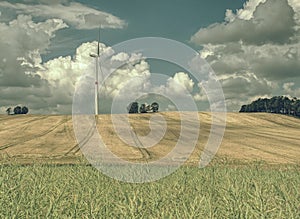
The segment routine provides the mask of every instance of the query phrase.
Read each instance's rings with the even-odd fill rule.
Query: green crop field
[[[91,166],[83,165],[57,165],[41,164],[25,165],[13,164],[0,166],[0,218],[176,218],[300,218],[300,176],[299,165],[270,165],[257,162],[246,164],[234,165],[230,163],[220,164],[213,164],[208,167],[201,169],[189,166],[182,167],[171,175],[156,182],[140,184],[131,184],[114,180],[102,174]]]

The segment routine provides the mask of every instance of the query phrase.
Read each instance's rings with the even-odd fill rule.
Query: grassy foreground
[[[168,177],[152,183],[138,184],[130,184],[114,180],[102,174],[90,166],[82,165],[65,165],[61,166],[49,165],[30,165],[26,166],[16,165],[0,165],[0,218],[175,218],[300,218],[300,175],[299,166],[289,166],[281,167],[266,166],[256,163],[243,166],[221,165],[217,164],[203,169],[192,167],[183,167]]]

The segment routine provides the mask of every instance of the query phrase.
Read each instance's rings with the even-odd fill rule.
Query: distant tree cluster
[[[262,112],[273,113],[291,115],[295,116],[300,117],[300,100],[295,97],[291,99],[285,96],[275,96],[270,99],[266,98],[260,98],[254,101],[250,104],[242,106],[239,112]]]
[[[127,108],[129,113],[138,113],[139,107],[138,103],[136,102],[132,102]]]
[[[6,111],[8,115],[19,114],[27,114],[29,111],[28,107],[24,106],[23,107],[19,106],[18,106],[14,107],[14,108],[12,111],[12,109],[10,106]],[[11,112],[13,111],[13,113]]]
[[[127,108],[128,112],[128,113],[132,114],[130,113],[140,113],[138,112],[143,113],[154,112],[158,112],[159,106],[159,104],[155,102],[154,102],[150,105],[145,103],[141,104],[140,108],[139,105],[137,102],[133,102],[129,104]]]

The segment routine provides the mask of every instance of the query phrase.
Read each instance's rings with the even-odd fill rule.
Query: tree
[[[27,114],[29,111],[27,107],[25,106],[23,106],[21,110],[22,115],[23,114]]]
[[[246,109],[247,109],[247,105],[242,105],[242,106],[239,112],[242,113],[243,112],[247,112]]]
[[[296,108],[297,98],[295,97],[293,98],[292,98],[290,106],[291,112],[290,113],[294,116],[296,116]]]
[[[153,112],[158,112],[159,106],[160,105],[156,102],[154,102],[151,104],[151,108]]]
[[[295,112],[295,116],[296,116],[300,117],[300,100],[297,100],[294,105]]]
[[[137,102],[133,102],[129,104],[127,108],[128,112],[131,113],[138,113],[138,103]]]
[[[147,113],[146,106],[146,104],[141,104],[140,109],[139,108],[140,113]]]
[[[16,106],[14,109],[14,114],[21,114],[22,112],[22,108],[20,106]]]
[[[24,106],[23,107],[17,106],[16,106],[13,111],[15,112],[13,113],[17,115],[20,114],[27,114],[29,111],[28,107]]]
[[[266,98],[262,99],[260,98],[247,105],[243,105],[240,110],[240,112],[267,112],[281,114],[285,114],[292,115],[300,117],[300,100],[299,100],[295,97],[291,99],[285,96],[275,96],[270,99]]]
[[[6,111],[9,116],[11,114],[11,110],[12,110],[10,106],[9,109],[8,107]]]
[[[284,97],[283,101],[283,105],[284,105],[283,109],[284,113],[283,111],[284,114],[289,114],[290,116],[291,112],[291,101],[288,97]]]

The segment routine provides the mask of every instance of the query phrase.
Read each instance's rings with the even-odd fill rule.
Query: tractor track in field
[[[66,156],[70,154],[70,153],[75,154],[77,153],[83,148],[93,135],[95,130],[97,127],[98,123],[98,119],[96,119],[96,126],[94,126],[94,125],[90,127],[88,132],[85,138],[84,138],[78,143],[77,143],[69,150],[64,154]],[[147,160],[152,158],[151,153],[145,148],[144,147],[132,129],[131,131],[131,136],[137,146],[136,147],[140,152],[142,155],[143,159]]]
[[[69,121],[72,118],[66,118],[68,117],[61,119],[60,121],[45,131],[39,134],[31,136],[29,136],[22,138],[22,141],[7,143],[9,144],[5,144],[1,146],[0,145],[0,150],[2,150],[15,146],[19,144],[25,143],[29,141],[34,140],[34,139],[42,137],[50,133],[56,129],[56,128],[65,123]]]
[[[130,132],[131,136],[134,141],[135,145],[135,149],[136,147],[140,152],[142,155],[142,159],[146,161],[147,163],[147,161],[152,159],[152,157],[153,157],[149,151],[150,150],[147,150],[139,139],[132,126],[131,127]],[[150,119],[148,118],[150,117],[143,114],[140,114],[144,116],[139,117],[139,120],[145,120],[143,119],[147,120]]]
[[[33,122],[41,120],[48,118],[48,116],[44,115],[39,116],[37,119],[36,117],[30,120],[24,121],[21,123],[21,125],[30,124]],[[14,119],[22,118],[15,115],[10,115],[12,116],[8,116],[7,118],[0,118],[0,122],[1,122],[8,121],[6,120],[12,121],[12,117]],[[23,128],[25,128],[24,126]]]
[[[34,118],[30,120],[26,121],[22,124],[26,125],[25,124],[27,125],[25,126],[20,130],[25,131],[31,126],[33,125],[30,123],[40,121],[45,119],[49,117],[44,115],[41,116],[37,117],[39,118]]]
[[[30,120],[24,122],[24,124],[28,124],[29,122],[29,125],[32,121],[33,122],[41,120],[48,118],[50,117],[46,115],[40,115],[42,116],[38,116],[37,118],[34,118]]]
[[[89,129],[87,135],[79,142],[78,142],[70,149],[64,154],[66,156],[70,154],[71,153],[75,154],[79,152],[86,144],[91,138],[93,135],[96,128],[97,130],[98,119],[96,119],[96,126],[92,125]],[[76,137],[75,140],[76,141],[77,141]]]
[[[73,129],[72,130],[68,124],[68,122],[70,119],[65,123],[64,124],[64,131],[65,131],[67,136],[68,136],[70,140],[74,140],[75,139],[76,141]]]
[[[138,138],[136,134],[131,127],[131,131],[130,131],[132,139],[134,140],[136,146],[134,147],[138,148],[138,149],[141,153],[143,157],[142,159],[146,160],[146,161],[152,158],[151,153],[146,149]]]

